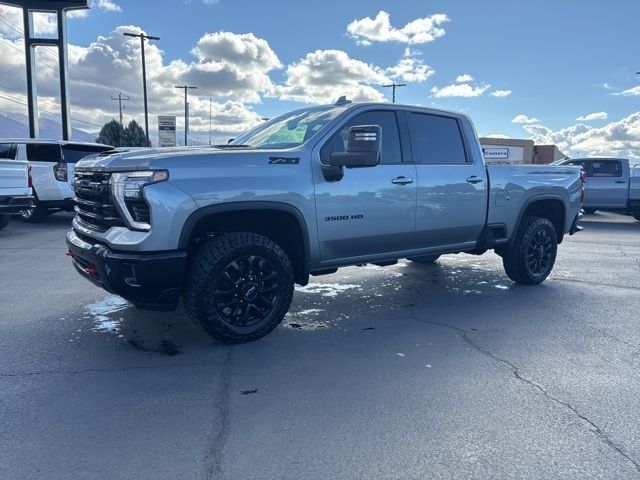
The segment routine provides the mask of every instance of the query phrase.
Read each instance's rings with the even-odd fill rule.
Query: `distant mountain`
[[[4,114],[0,114],[0,138],[24,138],[29,137],[28,118],[26,115],[15,113],[8,113]],[[45,139],[62,139],[62,127],[60,122],[46,118],[40,118],[40,138]],[[74,128],[72,131],[72,139],[76,141],[89,142],[94,142],[98,134],[87,132]]]

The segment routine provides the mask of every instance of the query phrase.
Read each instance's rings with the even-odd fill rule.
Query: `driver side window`
[[[349,130],[352,126],[361,125],[377,125],[381,127],[382,132],[381,143],[382,147],[380,164],[397,164],[402,163],[402,156],[399,137],[398,126],[395,113],[389,110],[382,110],[378,111],[369,111],[357,115],[343,125],[343,127],[330,138],[321,149],[320,154],[322,163],[328,164],[332,153],[339,152],[345,152],[347,146]]]

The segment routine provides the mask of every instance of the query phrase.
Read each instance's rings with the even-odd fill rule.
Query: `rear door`
[[[357,125],[379,125],[382,130],[382,148],[380,164],[369,168],[345,168],[343,178],[336,181],[327,181],[318,169],[314,175],[316,180],[315,191],[318,232],[321,262],[339,264],[343,260],[411,249],[415,230],[416,198],[416,171],[407,154],[403,154],[396,111],[389,109],[375,109],[356,114],[340,125],[320,149],[320,162],[327,164],[332,153],[346,150],[349,127]]]
[[[15,143],[0,143],[0,197],[4,196],[23,195],[28,194],[28,164],[24,161],[17,160],[17,153],[18,145]]]
[[[470,153],[470,144],[466,139],[475,133],[465,131],[465,125],[461,118],[438,113],[434,114],[417,111],[407,111],[407,115],[410,127],[413,158],[417,171],[418,188],[417,193],[417,211],[416,230],[418,239],[422,247],[444,247],[470,244],[477,241],[485,225],[487,209],[487,173],[481,158],[474,158]]]
[[[584,206],[588,208],[625,208],[627,204],[629,179],[620,160],[598,159],[584,160],[584,168],[588,177],[586,182]]]

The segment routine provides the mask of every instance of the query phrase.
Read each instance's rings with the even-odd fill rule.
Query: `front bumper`
[[[155,309],[172,309],[176,307],[182,289],[187,259],[187,252],[177,251],[154,253],[117,252],[100,243],[92,243],[77,235],[73,229],[66,234],[66,241],[69,250],[67,254],[72,257],[74,268],[86,279],[109,292],[120,296],[130,301],[140,308]]]
[[[33,208],[33,196],[0,196],[0,214],[15,214],[20,212],[26,210]]]

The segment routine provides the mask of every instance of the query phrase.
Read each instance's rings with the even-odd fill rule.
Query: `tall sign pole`
[[[149,140],[149,132],[148,111],[147,92],[146,71],[145,48],[145,44],[146,40],[160,40],[160,37],[148,35],[142,33],[134,34],[136,33],[125,32],[124,35],[130,37],[135,37],[140,38],[141,48],[142,71],[143,83],[144,115],[145,113],[145,133],[148,142]]]
[[[189,119],[189,111],[188,94],[188,90],[196,89],[199,87],[194,86],[185,85],[181,86],[175,86],[175,88],[184,90],[185,113],[185,117],[184,122],[185,123],[184,130],[184,140],[185,146],[188,146],[188,141]]]

